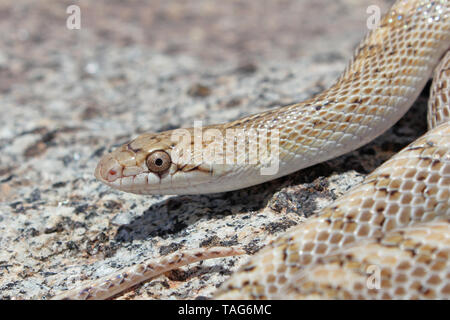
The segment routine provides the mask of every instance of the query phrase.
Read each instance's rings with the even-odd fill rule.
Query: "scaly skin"
[[[225,138],[227,129],[242,130],[250,135],[253,130],[279,131],[279,154],[272,154],[279,162],[279,170],[273,175],[261,175],[262,160],[257,153],[254,165],[243,159],[248,152],[232,157],[228,148],[221,152],[235,160],[233,164],[206,163],[201,158],[196,160],[197,153],[212,147],[213,143],[204,139],[197,149],[190,144],[185,146],[171,139],[176,130],[144,134],[107,155],[100,161],[95,174],[99,180],[114,188],[128,192],[143,194],[188,194],[220,192],[238,189],[265,182],[346,153],[367,143],[383,133],[402,117],[420,93],[437,64],[449,47],[450,37],[448,12],[449,2],[435,3],[429,8],[420,5],[421,1],[400,1],[394,5],[390,12],[381,21],[380,27],[367,35],[356,50],[354,57],[345,71],[331,88],[306,101],[254,115],[225,124],[205,127],[202,132],[215,128]],[[162,173],[154,173],[147,167],[146,158],[156,150],[162,150],[172,156],[170,167]],[[172,154],[177,147],[192,161],[177,160]],[[234,150],[250,150],[249,139],[245,139],[245,146],[239,146],[237,140],[232,141]],[[185,130],[191,141],[195,141],[195,130],[191,128]],[[417,7],[423,7],[421,11],[417,12]]]
[[[357,186],[313,218],[291,230],[259,252],[222,286],[215,297],[224,298],[450,298],[449,231],[450,203],[450,127],[449,117],[450,5],[448,0],[436,1],[396,1],[390,12],[382,18],[380,26],[365,37],[345,71],[333,86],[309,100],[244,118],[227,124],[209,126],[198,132],[193,128],[183,131],[192,141],[186,144],[171,140],[175,131],[143,135],[103,157],[94,172],[98,179],[111,187],[138,194],[190,194],[227,191],[265,182],[340,155],[369,142],[393,125],[410,107],[441,60],[436,72],[429,107],[429,123],[431,130],[369,175],[361,185]],[[226,137],[227,129],[241,129],[245,132],[267,129],[270,134],[279,132],[279,154],[271,153],[271,160],[279,160],[279,171],[271,175],[261,175],[264,159],[258,155],[252,164],[225,148],[217,150],[234,160],[232,164],[209,163],[195,156],[199,150],[191,147],[193,141],[209,128]],[[370,266],[381,271],[380,288],[369,288],[366,283]],[[97,295],[96,287],[106,287],[98,284],[84,288],[82,292],[92,289],[87,298],[105,298],[108,294]],[[235,138],[230,145],[248,151],[250,147],[247,140],[242,147]],[[69,298],[85,298],[78,290],[64,295]],[[210,149],[216,142],[205,139],[199,146]],[[124,280],[120,284],[121,291],[135,284]],[[188,160],[176,157],[175,150],[189,156]]]
[[[313,294],[325,298],[357,297],[362,298],[396,298],[429,297],[450,298],[450,291],[440,291],[449,284],[450,268],[448,261],[449,247],[447,230],[450,217],[450,122],[448,121],[429,132],[404,149],[365,178],[363,183],[352,189],[324,210],[318,215],[295,227],[264,248],[248,262],[222,286],[217,297],[238,299],[251,298],[260,299],[267,298],[308,297]],[[397,270],[400,264],[408,262],[411,268],[421,266],[428,276],[435,271],[432,267],[437,261],[435,256],[436,252],[422,252],[421,248],[412,243],[388,241],[397,233],[408,233],[417,224],[422,224],[423,228],[432,227],[435,219],[445,219],[442,223],[447,225],[440,234],[430,229],[430,233],[443,240],[441,244],[420,242],[420,246],[430,249],[437,246],[442,252],[441,256],[445,261],[437,283],[428,283],[427,276],[406,278],[406,284],[393,281],[401,274]],[[390,282],[382,282],[382,287],[378,290],[349,294],[334,291],[346,288],[338,283],[324,281],[331,276],[324,271],[315,278],[309,278],[310,274],[308,270],[321,267],[331,269],[336,262],[329,258],[339,254],[341,274],[359,274],[359,282],[363,278],[368,279],[367,266],[372,265],[381,269],[386,269],[384,276]],[[317,288],[303,285],[304,281],[325,282],[328,286]],[[392,251],[397,253],[397,260],[383,262],[380,256],[393,256]],[[396,285],[403,288],[405,292],[394,294]],[[363,266],[355,265],[355,261],[364,262]],[[370,242],[362,242],[368,238]],[[429,254],[423,257],[419,254]]]

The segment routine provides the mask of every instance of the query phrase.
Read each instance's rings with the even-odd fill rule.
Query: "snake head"
[[[192,194],[218,192],[223,191],[217,181],[217,177],[226,166],[214,166],[205,163],[201,160],[195,161],[195,151],[190,142],[185,144],[173,140],[178,140],[173,138],[175,130],[159,133],[146,133],[108,153],[101,158],[95,170],[95,177],[100,181],[113,188],[136,194]],[[185,137],[190,137],[189,141],[193,141],[193,129],[177,129],[182,131]]]
[[[159,133],[150,133],[144,134],[118,148],[101,159],[95,171],[95,176],[101,181],[111,187],[127,192],[139,194],[200,194],[222,192],[243,188],[270,180],[293,171],[298,168],[287,168],[291,171],[278,171],[278,139],[271,140],[276,137],[274,128],[269,138],[264,129],[258,130],[231,129],[222,125],[210,126],[171,130]],[[262,151],[268,149],[269,145],[271,150],[269,158]],[[245,118],[238,123],[248,123]],[[265,166],[269,163],[269,171]]]

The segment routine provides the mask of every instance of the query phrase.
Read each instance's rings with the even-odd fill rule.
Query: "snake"
[[[180,195],[215,193],[235,190],[266,182],[352,151],[374,139],[395,124],[413,104],[431,77],[433,78],[428,106],[428,132],[406,147],[371,173],[359,184],[305,222],[293,227],[255,254],[216,291],[214,298],[222,299],[450,299],[450,291],[450,4],[449,0],[398,0],[359,44],[346,68],[332,86],[307,100],[245,117],[228,123],[143,134],[103,156],[95,169],[95,177],[108,186],[126,192],[149,195],[159,194]],[[138,283],[179,266],[206,259],[246,253],[240,248],[211,247],[188,250],[160,258],[151,258],[141,263],[56,296],[63,299],[101,299],[108,298]],[[269,175],[262,172],[274,162],[277,167]]]

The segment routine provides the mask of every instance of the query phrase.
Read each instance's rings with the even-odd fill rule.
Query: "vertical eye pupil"
[[[161,158],[157,158],[155,161],[155,163],[157,166],[161,166],[163,164],[163,160]]]

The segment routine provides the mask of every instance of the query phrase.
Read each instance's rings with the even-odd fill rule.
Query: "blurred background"
[[[378,5],[383,12],[392,1],[384,0],[259,0],[255,1],[239,0],[220,1],[208,0],[131,0],[65,1],[1,0],[0,5],[0,17],[2,58],[1,89],[3,93],[22,77],[17,70],[10,70],[5,67],[14,54],[17,59],[28,57],[29,61],[28,69],[39,66],[43,67],[51,61],[54,54],[67,55],[78,59],[86,58],[97,50],[137,46],[168,55],[184,54],[201,59],[203,63],[212,64],[226,61],[231,64],[237,61],[263,61],[267,59],[297,59],[305,55],[326,51],[333,47],[343,50],[351,50],[365,30],[367,16],[366,9],[369,5]],[[66,29],[67,7],[74,4],[81,8],[81,30],[70,30]]]

